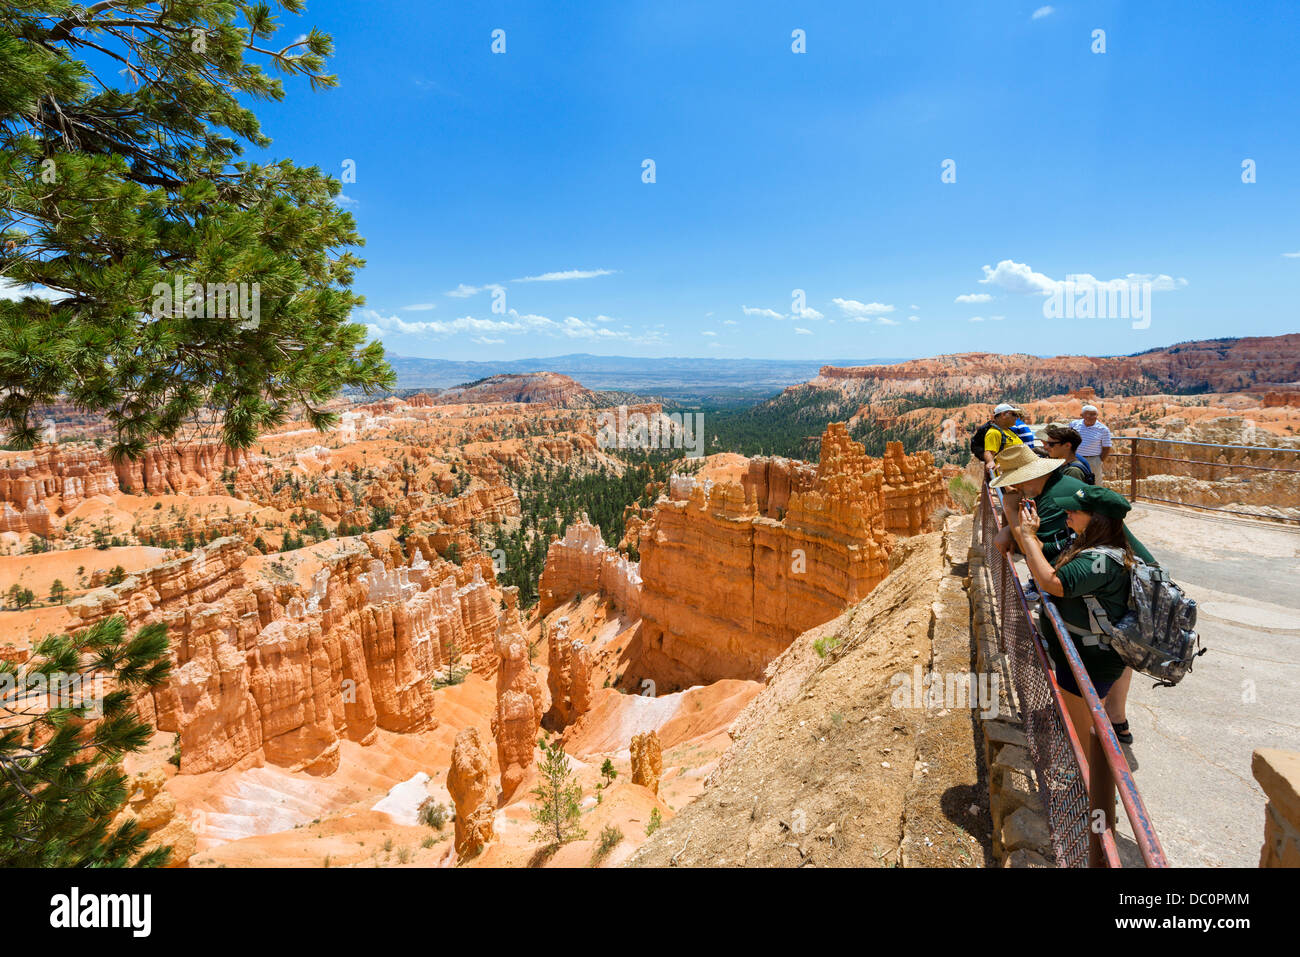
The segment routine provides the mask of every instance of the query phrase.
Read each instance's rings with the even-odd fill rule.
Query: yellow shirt
[[[1025,444],[1014,431],[1008,430],[1004,431],[995,425],[991,425],[985,433],[984,447],[986,452],[992,452],[995,456],[1005,447],[1017,444]]]

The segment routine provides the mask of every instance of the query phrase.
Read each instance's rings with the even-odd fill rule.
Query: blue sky
[[[356,316],[399,355],[488,360],[582,352],[629,355],[810,358],[920,356],[967,350],[1121,354],[1190,339],[1300,331],[1300,177],[1300,129],[1294,109],[1300,7],[1292,3],[891,3],[438,3],[314,0],[303,18],[284,17],[285,40],[314,24],[335,37],[338,89],[316,93],[291,80],[285,102],[258,106],[271,151],[340,175],[347,159],[357,167],[343,194],[367,242],[356,287],[368,303]],[[1151,322],[1044,318],[1044,293],[1069,275],[1152,278]],[[955,161],[956,182],[942,182],[944,160]],[[505,53],[490,50],[496,29],[505,31]],[[796,28],[805,32],[806,53],[792,52]],[[655,161],[655,183],[642,182],[645,159]],[[1096,29],[1105,30],[1105,53],[1093,53]],[[1247,159],[1254,161],[1256,183],[1241,181]],[[493,286],[505,297],[493,313]]]

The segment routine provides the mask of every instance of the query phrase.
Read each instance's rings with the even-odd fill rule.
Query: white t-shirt
[[[1086,426],[1081,418],[1072,422],[1071,427],[1080,434],[1082,441],[1077,451],[1078,456],[1096,457],[1100,455],[1102,448],[1112,448],[1111,433],[1107,426],[1099,421],[1093,426]]]

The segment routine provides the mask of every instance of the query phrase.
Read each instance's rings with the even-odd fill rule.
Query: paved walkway
[[[1198,629],[1208,650],[1177,688],[1152,688],[1152,681],[1135,675],[1128,701],[1128,716],[1135,739],[1131,752],[1137,782],[1172,866],[1258,866],[1263,833],[1265,797],[1250,773],[1251,754],[1255,748],[1272,747],[1300,751],[1300,529],[1141,503],[1129,515],[1130,528],[1199,605]],[[1136,855],[1135,844],[1122,840],[1125,859]],[[1121,834],[1132,834],[1121,808],[1119,816]]]

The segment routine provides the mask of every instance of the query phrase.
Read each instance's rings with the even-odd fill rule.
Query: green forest
[[[625,530],[624,510],[634,503],[648,508],[658,496],[659,488],[682,457],[680,453],[653,452],[620,455],[628,465],[621,475],[605,468],[581,475],[569,466],[560,467],[545,465],[535,469],[507,471],[506,480],[520,497],[521,515],[519,525],[509,531],[497,526],[483,531],[479,541],[487,554],[499,549],[498,569],[504,559],[504,568],[497,576],[503,585],[518,586],[521,606],[529,609],[538,599],[537,584],[544,566],[549,541],[586,513],[590,522],[600,527],[605,543],[614,548],[622,538]],[[636,561],[639,557],[634,549],[628,557]]]

